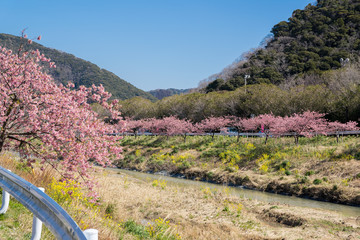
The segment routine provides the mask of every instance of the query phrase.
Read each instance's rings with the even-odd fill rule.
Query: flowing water
[[[158,180],[162,180],[166,181],[168,185],[175,185],[184,187],[189,186],[208,187],[211,189],[222,191],[226,189],[227,192],[232,195],[264,202],[272,203],[275,205],[278,203],[283,204],[287,204],[293,206],[322,209],[339,212],[346,216],[360,217],[360,207],[349,206],[345,205],[326,202],[319,201],[296,197],[264,192],[261,191],[245,189],[240,187],[231,187],[224,185],[215,184],[204,182],[166,176],[163,174],[152,174],[132,171],[120,169],[109,169],[109,170],[126,174],[131,176],[135,178],[147,181]]]

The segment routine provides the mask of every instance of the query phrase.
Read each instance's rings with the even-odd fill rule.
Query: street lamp
[[[247,79],[250,78],[250,75],[246,75],[244,76],[245,84],[245,94],[246,92]]]

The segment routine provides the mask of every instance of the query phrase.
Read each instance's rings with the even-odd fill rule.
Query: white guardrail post
[[[34,214],[33,221],[33,225],[32,240],[39,240],[41,236],[42,223],[44,223],[48,229],[52,232],[57,239],[66,240],[98,240],[98,230],[94,229],[88,229],[82,232],[80,228],[61,206],[56,203],[56,202],[43,192],[44,188],[38,188],[10,171],[0,166],[0,186],[2,189],[2,205],[0,211],[0,215],[6,212],[8,208],[11,195],[27,208]]]
[[[84,234],[87,239],[88,240],[98,240],[98,230],[94,229],[88,229],[82,232],[84,233]]]
[[[0,210],[0,214],[5,214],[8,209],[10,200],[10,194],[3,189],[2,190],[2,204]],[[11,172],[10,169],[9,171]]]
[[[0,214],[2,214],[6,213],[7,209],[8,210],[10,199],[10,194],[4,190],[2,190],[2,205],[0,209]]]
[[[33,216],[33,222],[32,231],[32,235],[31,240],[39,240],[41,239],[42,223],[40,219],[39,219],[35,216]],[[45,189],[41,187],[38,188],[43,192],[45,191]]]

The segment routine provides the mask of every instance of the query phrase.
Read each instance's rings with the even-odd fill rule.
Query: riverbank
[[[30,169],[10,155],[0,155],[0,164],[16,173],[37,186],[44,186],[46,193],[53,197],[73,218],[79,225],[81,229],[94,228],[99,230],[99,239],[122,239],[126,240],[143,239],[171,240],[186,239],[295,239],[357,239],[360,234],[360,221],[357,217],[344,215],[335,211],[301,207],[296,207],[274,202],[268,203],[256,200],[232,195],[228,188],[220,189],[203,186],[175,186],[161,179],[154,180],[149,178],[141,179],[135,178],[128,174],[120,173],[115,169],[103,169],[96,166],[91,175],[97,180],[96,191],[100,197],[96,205],[89,204],[89,199],[85,196],[86,190],[75,187],[71,181],[66,183],[57,180],[59,176],[50,167],[42,171],[38,168]],[[29,239],[31,236],[32,214],[12,198],[7,214],[0,215],[0,239]],[[55,239],[44,226],[42,239]]]
[[[97,177],[99,184],[99,191],[101,196],[115,206],[113,215],[125,220],[131,216],[137,224],[145,226],[153,223],[155,219],[165,219],[171,226],[171,232],[177,233],[183,239],[285,239],[289,240],[296,239],[357,239],[360,234],[360,221],[355,217],[348,217],[333,211],[301,207],[296,207],[278,203],[267,203],[246,198],[233,196],[228,188],[222,189],[211,188],[204,186],[187,186],[173,185],[163,180],[154,180],[149,178],[142,180],[125,173],[120,173],[115,170],[98,170]]]
[[[145,172],[165,172],[174,176],[180,176],[191,179],[235,186],[241,186],[262,191],[272,192],[356,206],[360,206],[360,146],[356,137],[343,137],[338,144],[336,138],[320,136],[315,138],[301,138],[298,144],[294,144],[292,138],[270,139],[265,146],[263,138],[241,138],[238,143],[235,137],[218,136],[214,138],[201,136],[189,137],[185,143],[181,137],[166,138],[162,137],[140,136],[142,137],[125,137],[122,142],[126,158],[115,164],[119,167]]]

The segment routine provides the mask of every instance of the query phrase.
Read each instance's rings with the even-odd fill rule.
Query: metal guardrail
[[[327,136],[346,135],[360,135],[360,131],[339,131],[337,132],[329,132],[326,134]],[[256,133],[252,133],[242,132],[244,133],[239,133],[239,136],[246,137],[266,137],[265,133],[259,133],[261,132]],[[218,136],[238,136],[238,132],[224,132],[220,133],[216,133],[213,135]],[[188,133],[187,136],[208,136],[212,135],[212,133]],[[166,135],[164,134],[154,134],[150,132],[145,132],[143,133],[141,132],[136,135],[140,136],[144,135],[147,136],[151,136]],[[125,132],[121,134],[116,135],[134,136],[134,133],[126,132]],[[296,134],[294,133],[283,133],[285,134],[281,134],[281,136],[293,136]],[[316,135],[315,132],[314,135]]]
[[[37,218],[41,220],[54,235],[57,239],[68,240],[85,240],[89,239],[76,223],[62,207],[37,187],[6,169],[0,166],[0,185],[3,189],[3,200],[9,197],[6,192],[10,193],[15,198],[34,214]]]

